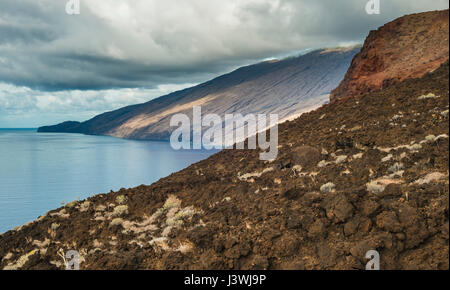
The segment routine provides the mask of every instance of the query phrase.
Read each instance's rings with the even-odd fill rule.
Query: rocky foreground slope
[[[328,101],[328,95],[342,80],[355,54],[360,51],[360,47],[318,50],[301,56],[269,61],[241,68],[235,71],[194,87],[173,93],[156,99],[146,103],[130,106],[102,114],[82,123],[76,122],[66,122],[53,126],[39,128],[39,132],[56,132],[79,133],[98,135],[108,135],[122,138],[164,140],[169,140],[171,131],[175,129],[170,127],[170,119],[174,114],[183,113],[192,118],[192,106],[201,106],[203,114],[215,113],[222,116],[226,114],[239,113],[245,115],[251,113],[277,113],[280,120],[291,117],[318,107]]]
[[[356,55],[342,83],[332,91],[329,99],[333,100],[348,96],[358,96],[385,88],[408,78],[415,78],[423,76],[424,74],[437,68],[449,58],[449,10],[443,10],[407,15],[384,25],[375,31],[371,31],[364,44],[361,52]]]
[[[61,253],[76,249],[82,257],[81,269],[363,269],[366,262],[365,253],[369,250],[379,250],[382,269],[449,269],[449,115],[449,67],[447,63],[418,79],[408,79],[381,91],[362,96],[341,99],[280,126],[279,155],[274,162],[258,161],[258,151],[240,150],[223,151],[203,161],[148,186],[97,195],[85,201],[77,201],[50,212],[31,223],[0,236],[0,269],[64,269]]]

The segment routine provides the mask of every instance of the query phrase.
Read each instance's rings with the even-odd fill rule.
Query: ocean
[[[208,157],[218,151],[196,150],[173,150],[168,142],[124,140],[106,136],[91,136],[76,134],[50,133],[52,134],[36,133],[36,129],[0,129],[0,234],[33,220],[51,210],[60,207],[65,203],[78,199],[84,199],[95,194],[152,183],[160,179]]]

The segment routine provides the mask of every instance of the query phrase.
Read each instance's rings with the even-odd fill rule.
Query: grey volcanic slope
[[[40,127],[37,132],[55,132],[80,133],[94,135],[108,135],[122,138],[137,139],[168,140],[171,132],[176,128],[170,128],[170,119],[173,114],[182,113],[192,116],[192,107],[198,105],[202,107],[202,114],[215,113],[223,117],[225,114],[238,113],[245,115],[251,113],[278,113],[280,120],[292,118],[304,112],[314,109],[327,101],[329,93],[342,81],[352,59],[359,52],[360,47],[319,50],[300,56],[280,60],[268,61],[240,68],[234,71],[199,85],[169,94],[142,104],[129,106],[99,115],[85,122],[65,122],[54,126]]]

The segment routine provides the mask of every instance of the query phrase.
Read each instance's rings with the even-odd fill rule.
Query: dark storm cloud
[[[404,14],[448,7],[448,1],[411,1],[407,0],[381,1],[381,15],[366,15],[365,10],[366,0],[331,1],[257,0],[250,1],[230,0],[155,1],[145,0],[81,0],[81,14],[69,16],[65,12],[66,0],[1,0],[0,5],[0,82],[46,91],[85,90],[91,89],[98,90],[113,88],[153,88],[160,84],[197,83],[237,66],[275,55],[312,47],[323,47],[363,41],[368,31]]]

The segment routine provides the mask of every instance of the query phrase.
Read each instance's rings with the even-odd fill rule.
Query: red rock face
[[[408,15],[397,19],[383,26],[377,30],[370,32],[360,53],[356,55],[343,81],[330,95],[330,100],[351,96],[359,96],[385,88],[408,78],[416,78],[436,69],[449,58],[449,10],[444,10]]]

